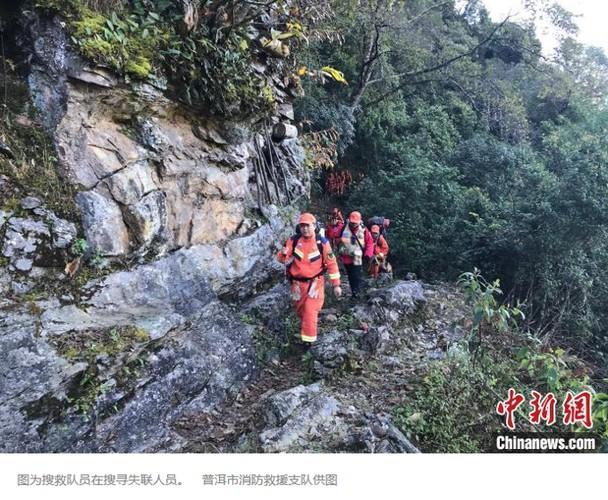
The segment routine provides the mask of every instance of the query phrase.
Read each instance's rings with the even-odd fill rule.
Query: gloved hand
[[[333,288],[334,294],[335,296],[339,298],[342,294],[342,290],[340,286],[338,285]]]

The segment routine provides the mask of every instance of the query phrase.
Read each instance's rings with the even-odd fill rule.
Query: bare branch
[[[446,80],[439,78],[430,78],[426,79],[417,81],[408,82],[408,84],[412,86],[435,82],[442,82]],[[385,96],[381,96],[381,97],[370,102],[365,102],[365,109],[373,106],[384,100]],[[405,99],[416,93],[412,91],[412,93],[405,95],[404,98]]]
[[[410,19],[408,19],[406,24],[409,25],[416,23],[417,21],[423,17],[428,13],[433,10],[444,6],[453,3],[450,1],[446,1],[431,6],[426,9],[416,16]]]
[[[419,76],[440,70],[465,57],[471,55],[481,47],[493,39],[495,33],[503,27],[511,17],[508,16],[492,30],[489,35],[482,40],[477,44],[468,50],[433,66],[425,68],[421,70],[393,75],[385,78],[373,80],[367,83],[368,85],[395,78],[409,78]],[[375,104],[392,95],[410,83],[409,81],[405,81],[384,94],[373,102]]]
[[[482,116],[482,110],[480,110],[475,101],[474,97],[458,83],[456,79],[452,78],[451,77],[448,81],[457,87],[460,91],[469,101],[471,105],[478,115]]]

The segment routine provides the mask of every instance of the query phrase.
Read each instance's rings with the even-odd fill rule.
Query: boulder
[[[289,284],[286,280],[282,280],[267,291],[259,294],[246,302],[240,307],[240,311],[244,314],[252,315],[259,319],[268,325],[274,324],[276,320],[280,320],[290,306],[290,302]]]
[[[126,254],[129,250],[129,238],[127,228],[123,220],[121,210],[115,202],[93,191],[80,192],[76,197],[76,202],[82,212],[84,230],[89,246],[105,255],[113,256]]]
[[[366,308],[355,308],[356,313],[355,315],[363,319],[367,318],[372,324],[393,324],[397,323],[406,316],[415,312],[417,308],[425,302],[424,290],[421,283],[417,281],[397,281],[389,287],[373,290],[368,293],[368,303]]]
[[[314,361],[313,367],[316,374],[320,376],[325,376],[329,374],[331,370],[343,368],[350,358],[357,355],[359,351],[359,342],[363,334],[362,331],[349,329],[344,331],[334,330],[320,336],[318,340],[312,346],[311,351]]]
[[[41,206],[39,200],[31,196],[22,200],[22,208],[29,207],[30,213],[23,217],[11,217],[11,213],[3,211],[0,214],[0,227],[6,224],[0,249],[9,262],[9,269],[26,273],[30,271],[34,265],[44,267],[63,267],[66,255],[65,250],[75,240],[77,232],[75,224],[60,218],[50,211]]]
[[[158,188],[154,178],[156,174],[147,162],[138,162],[129,165],[115,174],[107,178],[105,182],[108,187],[113,199],[123,205],[128,205],[136,203],[144,196]]]
[[[11,268],[26,272],[32,268],[33,262],[38,246],[42,241],[42,236],[50,236],[47,228],[42,224],[40,228],[36,223],[32,221],[15,218],[9,221],[9,228],[5,231],[2,251],[2,255],[7,258],[11,264]]]
[[[419,452],[394,425],[387,416],[367,414],[340,402],[321,382],[306,386],[300,385],[271,396],[266,403],[263,413],[264,428],[258,437],[263,452],[322,452],[326,453],[345,452],[393,453],[414,453]]]
[[[166,207],[166,198],[163,192],[159,191],[155,191],[146,195],[140,200],[124,209],[124,219],[135,239],[138,244],[144,247],[148,247],[155,241],[162,245],[171,241],[171,237],[168,226]]]

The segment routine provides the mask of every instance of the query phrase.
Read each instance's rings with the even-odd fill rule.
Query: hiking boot
[[[313,349],[313,343],[306,343],[308,344],[304,346],[302,353],[301,351],[301,358],[302,362],[309,362],[313,360],[314,360]]]
[[[304,355],[310,351],[312,344],[313,343],[300,341],[300,342],[294,344],[293,346],[295,351],[297,355]]]

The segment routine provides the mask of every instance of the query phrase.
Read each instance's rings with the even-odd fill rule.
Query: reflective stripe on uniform
[[[333,274],[329,273],[329,279],[332,280],[338,279],[340,278],[340,274],[338,273]]]
[[[301,336],[301,340],[305,342],[315,342],[317,337],[315,336],[316,337],[309,336],[302,334]]]
[[[300,249],[296,248],[293,252],[300,261],[304,256],[303,252]]]
[[[318,249],[317,250],[308,254],[308,256],[309,262],[313,262],[321,258],[321,254]]]

